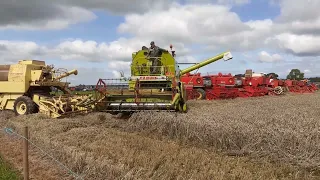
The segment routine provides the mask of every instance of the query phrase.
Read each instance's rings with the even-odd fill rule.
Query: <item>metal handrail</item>
[[[154,58],[159,61],[163,63],[161,64],[168,64],[166,63],[167,59],[165,57],[159,56],[161,57],[141,57],[137,58],[138,60],[141,59],[145,59],[150,60],[146,66],[140,65],[135,65],[131,64],[131,69],[135,69],[134,68],[138,71],[139,74],[139,75],[146,76],[150,75],[154,75],[158,76],[165,75],[168,73],[173,73],[174,74],[176,72],[171,72],[170,69],[171,68],[176,66],[172,65],[168,65],[156,66],[152,66],[152,64],[148,64],[153,62],[150,61],[151,58]],[[155,74],[143,73],[143,69],[145,68],[149,68],[147,69],[154,68],[160,69],[161,74]],[[134,71],[133,70],[131,74],[134,76],[137,76],[138,74],[134,73]]]

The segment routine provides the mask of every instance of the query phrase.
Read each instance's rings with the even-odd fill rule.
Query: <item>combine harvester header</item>
[[[131,73],[131,77],[126,80],[120,79],[115,83],[115,79],[99,79],[96,90],[100,93],[100,97],[97,99],[101,99],[98,104],[99,111],[104,111],[112,114],[125,113],[130,113],[143,110],[161,110],[174,111],[187,112],[187,103],[186,105],[187,97],[186,88],[183,82],[180,81],[180,77],[184,74],[200,68],[223,58],[226,61],[233,58],[231,52],[225,52],[182,70],[181,71],[174,57],[174,51],[171,52],[167,51],[162,52],[161,56],[154,58],[148,57],[148,49],[142,48],[143,49],[132,54]],[[152,60],[156,61],[157,66],[152,66]],[[125,83],[129,84],[127,88],[122,88]]]

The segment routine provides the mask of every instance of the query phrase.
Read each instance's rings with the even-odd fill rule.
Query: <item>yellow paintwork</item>
[[[18,113],[21,114],[25,114],[26,113],[27,105],[27,104],[21,101],[19,102],[18,102],[16,106],[18,106],[16,108]]]
[[[46,66],[45,61],[37,60],[32,60],[28,59],[30,60],[19,60],[19,62],[17,63],[27,65],[32,65],[45,66],[45,64]]]
[[[24,96],[29,91],[31,87],[38,89],[45,86],[50,87],[54,87],[62,89],[67,92],[71,92],[67,89],[69,84],[70,83],[65,82],[61,82],[61,79],[72,74],[78,75],[78,71],[74,70],[64,73],[56,75],[57,72],[53,70],[53,66],[47,66],[45,61],[33,60],[21,60],[16,64],[12,64],[9,69],[7,73],[7,79],[4,75],[5,71],[1,73],[5,77],[2,80],[8,79],[5,81],[0,81],[0,110],[13,110],[15,100],[21,96]],[[66,99],[61,100],[56,100],[53,98],[39,95],[35,93],[29,92],[34,95],[30,97],[39,107],[39,112],[43,113],[55,118],[61,116],[61,113],[65,113],[63,108],[67,100],[73,101],[73,103],[76,103],[82,99],[76,98],[70,96]],[[84,110],[87,108],[79,107],[73,105],[72,110]],[[18,103],[17,108],[18,112],[23,114],[21,107],[24,105]],[[48,93],[47,90],[42,90]],[[6,67],[5,65],[0,67]]]
[[[77,75],[78,73],[78,71],[76,70],[72,70],[68,72],[59,76],[58,76],[53,79],[59,80],[57,79],[61,79],[68,76],[73,75],[71,74]]]
[[[13,106],[15,99],[23,95],[24,94],[20,94],[16,93],[18,94],[8,93],[3,93],[5,94],[0,94],[0,110],[6,109],[11,110],[13,110]]]
[[[65,111],[65,107],[68,106],[72,109],[68,112],[76,112],[87,113],[91,111],[95,107],[94,103],[96,103],[91,99],[93,95],[83,96],[65,96],[62,95],[51,98],[50,98],[38,96],[39,112],[43,114],[45,114],[53,118],[63,117],[65,113],[69,113]],[[82,106],[85,104],[89,104],[89,106],[88,107]]]
[[[0,93],[17,93],[21,94],[25,93],[28,89],[29,87],[27,83],[25,82],[14,82],[4,81],[0,81]]]

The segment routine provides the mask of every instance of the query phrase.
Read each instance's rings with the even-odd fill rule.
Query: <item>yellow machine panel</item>
[[[43,113],[48,114],[55,117],[59,117],[63,113],[73,109],[69,106],[73,103],[68,104],[65,102],[71,101],[67,95],[62,99],[56,99],[50,95],[53,87],[62,91],[66,94],[70,94],[70,90],[68,88],[69,83],[60,81],[61,79],[70,75],[73,74],[77,75],[77,70],[73,70],[68,72],[62,72],[53,68],[53,66],[46,65],[45,61],[33,60],[20,60],[17,64],[7,65],[0,65],[0,110],[14,110],[16,114],[28,114],[40,111]],[[73,99],[74,103],[79,104],[78,99]]]

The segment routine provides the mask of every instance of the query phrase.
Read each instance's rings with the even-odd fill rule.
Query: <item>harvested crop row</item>
[[[263,161],[259,163],[252,163],[246,158],[236,158],[224,156],[196,147],[184,147],[174,142],[163,140],[162,141],[142,136],[136,133],[130,133],[117,130],[121,126],[118,121],[101,114],[93,114],[88,116],[76,119],[66,119],[54,121],[45,119],[41,116],[33,116],[14,118],[7,124],[19,131],[25,124],[30,127],[32,141],[43,147],[50,152],[63,163],[67,165],[74,171],[81,175],[86,179],[118,179],[122,178],[127,179],[137,178],[146,179],[210,179],[214,177],[218,179],[276,179],[281,178],[285,179],[306,178],[313,178],[309,175],[299,171],[289,166],[280,164],[276,165]]]
[[[186,114],[182,114],[152,113],[146,112],[134,114],[124,128],[128,131],[135,131],[142,132],[151,136],[158,135],[166,136],[179,142],[191,145],[214,147],[216,149],[231,154],[249,154],[256,157],[268,157],[275,161],[282,161],[308,168],[317,168],[320,164],[320,101],[320,94],[297,95],[278,97],[265,97],[219,101],[198,101],[190,102],[191,110]]]
[[[311,179],[313,178],[301,169],[297,170],[284,162],[311,168],[319,164],[319,140],[318,136],[320,111],[319,107],[319,94],[303,95],[279,97],[268,97],[219,101],[196,101],[190,102],[191,109],[188,114],[152,113],[136,113],[128,120],[117,120],[106,114],[93,114],[78,118],[58,120],[51,120],[38,115],[23,117],[11,118],[8,125],[19,130],[26,124],[30,127],[32,140],[49,151],[53,152],[56,157],[75,171],[90,179],[122,178],[144,178],[164,179],[177,178],[180,174],[181,178],[192,178],[192,174],[205,178],[214,177],[219,178],[264,179],[277,178],[300,179]],[[236,157],[221,156],[212,150],[218,150],[229,155],[249,155],[258,161],[254,162],[245,157],[240,158]],[[265,159],[276,161],[273,165],[265,161]],[[188,145],[188,148],[182,145]]]

